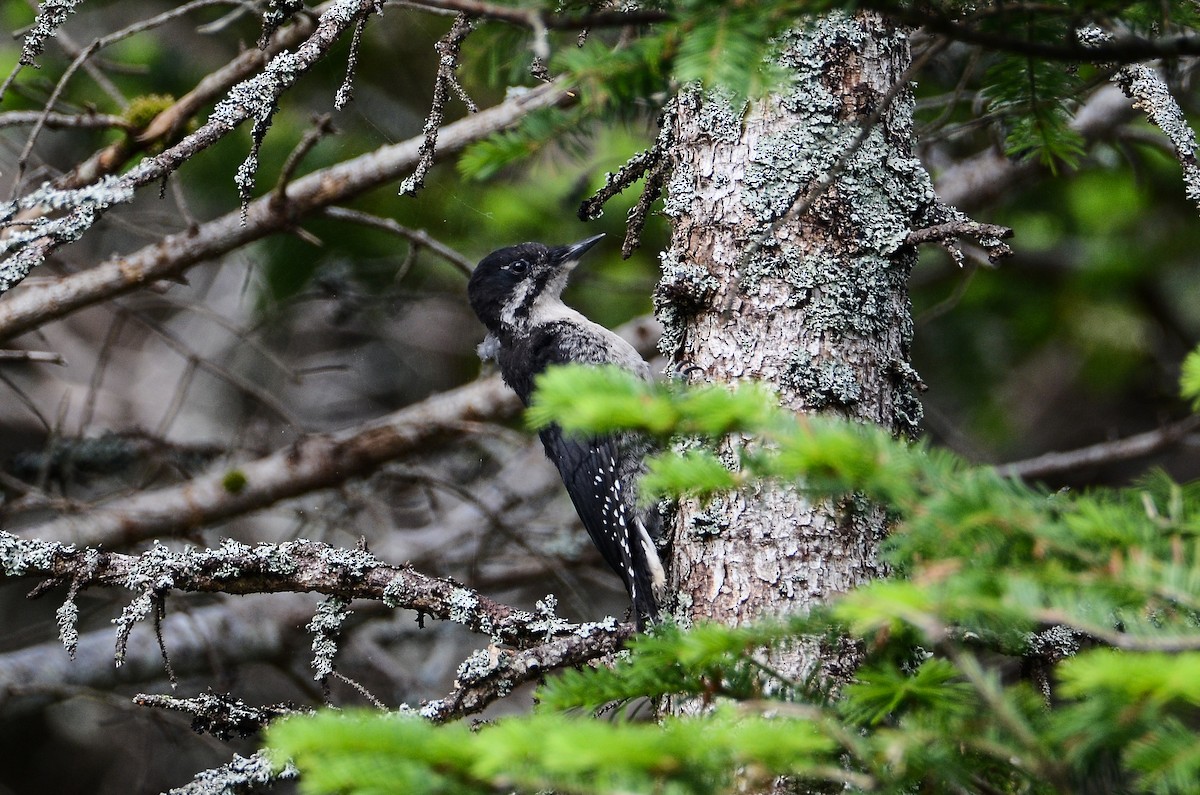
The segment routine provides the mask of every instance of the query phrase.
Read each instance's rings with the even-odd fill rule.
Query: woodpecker
[[[528,407],[535,376],[550,365],[571,363],[616,365],[649,380],[649,366],[628,342],[564,304],[560,295],[580,257],[604,236],[598,235],[570,245],[550,247],[532,242],[499,249],[480,260],[468,283],[468,302],[489,332],[479,349],[481,357],[496,359],[504,380]],[[566,436],[553,424],[539,432],[546,454],[558,469],[568,493],[587,532],[609,566],[621,577],[632,600],[634,619],[639,629],[656,617],[665,578],[652,538],[662,521],[657,510],[638,507],[637,482],[652,444],[639,434],[623,433],[583,438]]]

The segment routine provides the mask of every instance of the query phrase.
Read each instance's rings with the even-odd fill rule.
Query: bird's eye
[[[527,271],[529,266],[527,261],[523,259],[519,259],[512,262],[505,266],[507,270],[517,275],[524,275]]]

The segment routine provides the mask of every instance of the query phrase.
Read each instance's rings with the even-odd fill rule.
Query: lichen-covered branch
[[[289,703],[253,706],[231,695],[210,691],[190,698],[181,698],[157,694],[139,694],[132,700],[140,706],[163,709],[192,716],[192,729],[198,733],[208,734],[222,740],[253,735],[275,719],[292,714],[314,712]]]
[[[458,86],[457,73],[462,45],[472,29],[474,23],[468,16],[461,14],[456,17],[451,29],[434,45],[439,58],[431,107],[423,127],[423,138],[415,171],[403,181],[399,190],[400,194],[413,195],[424,185],[424,178],[433,164],[439,132],[442,128],[446,105],[452,87]],[[459,85],[457,94],[466,96]],[[472,113],[476,111],[472,104],[468,106]]]
[[[240,212],[233,212],[193,229],[166,237],[131,254],[116,256],[82,272],[27,288],[0,301],[0,341],[82,308],[184,272],[187,268],[293,225],[297,219],[334,203],[342,202],[395,178],[415,166],[423,138],[416,138],[382,148],[308,175],[290,184],[285,207],[273,206],[269,196],[251,202],[242,225]],[[557,82],[533,88],[496,106],[446,126],[439,134],[438,155],[447,155],[514,123],[531,111],[571,100],[561,83]]]
[[[995,263],[1001,259],[1012,255],[1012,248],[1002,241],[1012,237],[1013,229],[999,225],[978,222],[962,217],[952,220],[915,230],[909,233],[905,241],[906,245],[915,247],[927,243],[935,242],[945,247],[960,266],[963,262],[963,255],[956,242],[958,238],[964,237],[973,239],[987,251],[990,262]]]
[[[1143,64],[1136,63],[1120,67],[1111,79],[1133,103],[1135,108],[1144,112],[1150,121],[1164,133],[1171,143],[1182,169],[1187,198],[1200,208],[1200,164],[1197,160],[1197,146],[1195,134],[1165,82],[1154,69]],[[1114,41],[1114,36],[1096,27],[1089,27],[1077,32],[1079,39],[1085,46],[1100,49]]]
[[[1188,123],[1179,105],[1158,73],[1148,66],[1138,64],[1121,68],[1113,79],[1128,97],[1134,100],[1134,107],[1143,111],[1154,125],[1160,128],[1170,141],[1181,166],[1187,198],[1200,208],[1200,164],[1197,159],[1197,145],[1195,133]]]
[[[520,650],[493,648],[478,651],[460,665],[452,691],[445,698],[428,702],[419,709],[422,716],[439,723],[479,712],[495,701],[508,695],[518,686],[541,678],[553,670],[580,665],[616,653],[634,632],[631,624],[608,625],[602,624],[583,626],[596,628],[558,637],[541,644]]]
[[[43,52],[46,40],[51,37],[83,0],[42,0],[38,7],[37,15],[32,27],[26,35],[18,62],[19,66],[34,65],[37,57]],[[1,98],[4,92],[0,92]]]
[[[651,207],[662,195],[667,173],[668,152],[673,142],[674,128],[668,117],[673,111],[674,103],[670,102],[659,117],[659,133],[653,146],[635,155],[615,173],[606,174],[605,183],[594,195],[582,202],[578,211],[579,219],[586,221],[593,220],[602,216],[604,204],[645,175],[645,184],[637,202],[630,209],[627,215],[626,233],[622,246],[622,256],[628,258],[640,244],[640,238]]]
[[[166,795],[249,795],[254,793],[271,791],[273,783],[283,780],[294,780],[299,773],[289,764],[277,772],[264,751],[260,751],[246,758],[235,754],[232,761],[221,767],[200,772],[185,786],[169,790]]]
[[[337,0],[322,15],[313,33],[294,53],[285,51],[273,57],[260,74],[233,87],[226,98],[219,102],[204,125],[158,155],[147,159],[118,178],[110,178],[74,191],[57,191],[49,186],[0,208],[0,219],[10,220],[17,211],[54,199],[67,213],[52,220],[38,219],[34,226],[9,236],[2,251],[9,256],[0,263],[0,295],[21,281],[54,250],[81,237],[109,207],[129,201],[135,189],[160,180],[196,154],[222,139],[247,119],[254,118],[259,132],[272,112],[280,95],[321,59],[342,33],[368,8],[374,7],[374,0]],[[256,161],[256,151],[252,151],[239,172],[239,185],[243,189]]]
[[[586,638],[618,630],[619,624],[611,618],[595,623],[577,625],[558,618],[548,611],[528,612],[495,601],[449,579],[432,577],[403,566],[385,563],[363,549],[345,549],[303,539],[286,543],[249,545],[227,539],[216,549],[187,549],[176,551],[159,545],[137,556],[32,539],[24,539],[0,531],[0,571],[11,577],[41,577],[83,588],[100,586],[128,588],[138,594],[118,619],[119,635],[129,635],[124,626],[145,618],[154,602],[171,591],[240,594],[292,592],[317,592],[346,599],[360,598],[383,601],[388,607],[409,609],[439,620],[447,620],[518,648],[529,648],[554,637],[576,635]]]

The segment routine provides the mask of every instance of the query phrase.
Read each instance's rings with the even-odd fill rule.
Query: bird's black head
[[[536,318],[539,309],[544,310],[557,303],[569,275],[580,256],[601,239],[602,234],[566,246],[548,247],[539,243],[524,243],[497,250],[486,256],[476,267],[468,283],[468,299],[474,311],[490,332],[498,333],[505,328],[515,331]]]

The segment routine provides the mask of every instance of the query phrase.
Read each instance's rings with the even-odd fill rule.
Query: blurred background
[[[64,363],[0,361],[0,525],[31,538],[48,521],[279,449],[305,434],[353,427],[476,378],[482,330],[465,304],[465,274],[456,264],[390,233],[326,218],[311,218],[290,234],[278,234],[187,270],[186,283],[163,284],[80,311],[4,343],[5,348],[57,352]],[[930,247],[912,276],[916,366],[924,382],[927,437],[979,464],[1013,462],[1154,430],[1188,415],[1177,395],[1178,363],[1200,339],[1200,228],[1165,138],[1129,111],[1086,142],[1077,168],[1022,166],[1019,179],[955,196],[973,219],[1014,227],[1014,256],[994,268],[969,250],[964,267]],[[174,597],[163,625],[179,686],[170,688],[150,625],[134,628],[129,665],[113,668],[113,620],[130,594],[92,589],[79,597],[85,639],[73,664],[56,639],[55,616],[64,589],[28,602],[31,580],[0,583],[0,792],[157,793],[255,747],[253,739],[228,744],[191,731],[188,717],[135,706],[134,693],[230,692],[250,703],[366,703],[354,686],[335,680],[327,697],[311,675],[308,624],[317,599],[302,595]],[[591,619],[625,610],[625,593],[587,541],[537,440],[515,424],[475,428],[464,437],[385,466],[370,477],[201,530],[182,531],[172,544],[313,539],[350,547],[364,537],[379,558],[462,581],[501,601],[526,608],[553,592],[565,617]],[[635,255],[619,257],[626,212],[637,198],[636,188],[613,200],[597,222],[579,222],[577,207],[632,155],[654,142],[656,108],[647,106],[608,124],[575,130],[484,180],[465,175],[454,161],[436,165],[417,197],[398,196],[395,183],[358,198],[352,207],[424,232],[474,262],[494,248],[529,239],[561,244],[605,231],[609,237],[574,275],[566,300],[610,328],[650,312],[665,219],[652,215]],[[390,2],[366,27],[350,106],[334,114],[332,100],[344,74],[349,37],[284,96],[263,146],[255,195],[267,194],[318,114],[330,113],[335,130],[305,155],[298,175],[419,135],[431,102],[437,62],[433,47],[453,19]],[[259,20],[238,5],[199,10],[106,48],[66,83],[57,110],[120,114],[140,98],[182,95],[258,39]],[[159,197],[152,187],[106,216],[83,240],[63,249],[12,294],[234,211],[239,207],[234,175],[251,145],[246,126],[183,166]],[[483,639],[462,629],[363,604],[347,629],[338,670],[390,707],[445,695],[456,667]],[[989,117],[978,94],[988,59],[955,45],[934,58],[919,76],[917,151],[940,182],[981,159],[996,161],[1001,120]],[[169,2],[96,0],[79,8],[33,68],[24,70],[0,105],[0,113],[41,109],[76,52],[97,37],[175,7]],[[124,134],[120,129],[43,129],[18,186],[13,183],[31,127],[0,126],[0,187],[6,194],[60,175]],[[521,29],[482,25],[463,46],[462,84],[481,109],[502,100],[507,85],[531,85],[529,39]],[[1157,466],[1184,480],[1197,476],[1196,439],[1186,436],[1150,457],[1067,469],[1045,477],[1047,488],[1124,485]],[[0,4],[2,29],[22,34],[35,18],[31,4]],[[1178,65],[1168,75],[1188,115],[1198,112],[1192,72]],[[1103,89],[1105,74],[1080,74],[1080,108]],[[0,72],[7,75],[21,51],[18,38],[0,46]],[[554,47],[576,46],[574,35],[551,38]],[[467,113],[452,97],[447,122]],[[586,46],[605,46],[611,34],[594,34]]]

